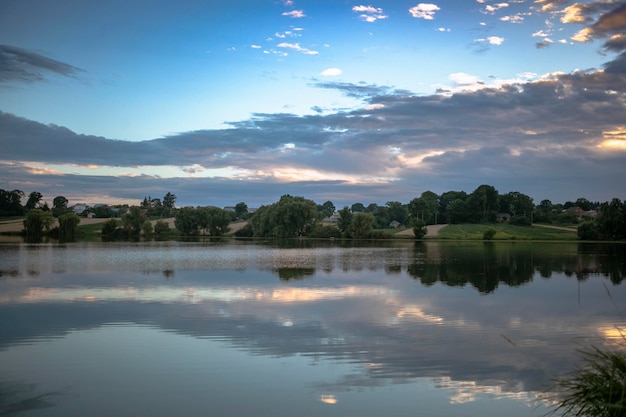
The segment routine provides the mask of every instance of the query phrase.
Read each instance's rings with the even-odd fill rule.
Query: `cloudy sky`
[[[356,202],[382,204],[391,200],[406,203],[423,192],[472,191],[481,184],[494,185],[500,192],[519,191],[539,200],[562,202],[582,197],[598,202],[626,196],[626,1],[510,0],[443,0],[431,3],[390,0],[361,3],[342,0],[192,0],[181,2],[166,0],[57,1],[3,0],[0,4],[0,188],[42,192],[46,201],[62,194],[74,202],[139,202],[144,196],[161,197],[168,191],[176,194],[178,205],[233,205],[243,200],[251,207],[275,202],[282,194],[300,195],[320,203],[330,199],[338,207]]]

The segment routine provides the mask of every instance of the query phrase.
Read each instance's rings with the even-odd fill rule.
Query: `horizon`
[[[339,206],[362,202],[409,201],[425,192],[472,191],[482,184],[530,196],[535,202],[626,199],[623,177],[626,161],[626,1],[572,1],[552,0],[397,2],[387,0],[370,3],[298,0],[211,2],[193,0],[180,4],[167,0],[76,4],[70,0],[48,4],[30,0],[5,0],[0,6],[0,182],[2,188],[66,196],[71,201],[131,204],[139,196],[161,196],[172,190],[182,206],[228,205],[243,201],[251,207],[272,203],[285,193]]]

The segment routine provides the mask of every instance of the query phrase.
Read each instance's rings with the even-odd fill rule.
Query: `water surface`
[[[609,347],[619,341],[626,305],[624,245],[595,245],[572,243],[500,243],[396,242],[365,245],[300,242],[282,244],[229,241],[225,243],[204,242],[31,244],[0,244],[0,413],[34,416],[186,415],[333,416],[540,416],[546,411],[546,392],[552,378],[573,369],[578,359],[574,349],[591,344]]]

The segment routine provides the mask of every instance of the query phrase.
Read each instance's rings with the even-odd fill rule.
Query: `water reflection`
[[[467,404],[487,398],[533,404],[541,399],[551,377],[572,369],[576,364],[575,346],[591,342],[610,345],[618,341],[625,289],[603,278],[619,283],[624,271],[623,246],[608,247],[571,244],[459,244],[405,243],[375,247],[341,247],[329,245],[288,248],[253,244],[193,244],[165,242],[148,244],[30,245],[0,247],[0,270],[5,271],[0,279],[0,356],[15,374],[43,377],[37,368],[24,372],[24,363],[7,360],[27,348],[39,357],[48,357],[44,346],[55,345],[54,354],[67,349],[67,357],[54,358],[74,370],[73,358],[79,352],[98,364],[110,337],[124,342],[115,362],[107,363],[125,374],[124,366],[145,366],[140,372],[151,372],[149,367],[175,363],[188,370],[195,366],[184,361],[193,353],[220,344],[225,359],[235,351],[252,355],[247,373],[225,372],[234,381],[263,377],[250,370],[266,366],[280,373],[280,362],[290,357],[310,380],[300,389],[313,393],[315,403],[340,410],[336,415],[347,415],[354,404],[346,399],[364,390],[375,390],[366,395],[384,402],[414,400],[416,383],[421,392],[443,392],[447,404]],[[176,384],[188,384],[191,377],[179,371],[173,377]],[[138,337],[160,339],[170,350],[149,343]],[[403,393],[402,400],[378,390],[384,387]],[[381,415],[381,408],[373,408],[360,415]],[[126,349],[138,349],[133,342],[145,347],[130,356]],[[208,376],[192,375],[206,386]],[[609,301],[604,285],[609,287],[615,304]],[[442,410],[432,415],[460,415]],[[497,415],[490,411],[481,410],[480,415]],[[305,384],[290,379],[289,384]]]

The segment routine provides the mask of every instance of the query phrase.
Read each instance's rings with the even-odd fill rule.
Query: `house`
[[[499,223],[507,223],[510,221],[511,217],[512,216],[508,213],[497,213],[496,216],[496,221]]]
[[[89,209],[89,206],[87,204],[79,203],[81,204],[76,204],[70,208],[76,214],[80,215],[84,212]]]
[[[401,226],[401,223],[395,220],[391,221],[393,222],[390,222],[389,226],[392,228],[397,228]]]

